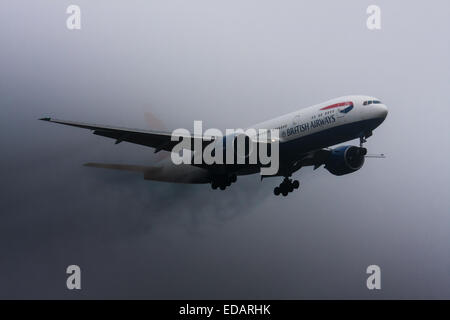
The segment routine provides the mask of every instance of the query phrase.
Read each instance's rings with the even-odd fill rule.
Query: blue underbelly
[[[283,159],[294,158],[299,155],[318,149],[328,147],[347,141],[359,138],[363,132],[367,132],[372,130],[378,126],[384,119],[370,119],[341,125],[289,141],[280,144],[280,157]]]

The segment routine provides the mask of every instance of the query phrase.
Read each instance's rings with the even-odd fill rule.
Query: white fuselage
[[[345,96],[331,100],[292,112],[270,120],[256,124],[251,128],[260,129],[279,129],[280,141],[281,143],[293,140],[336,127],[344,125],[349,125],[362,121],[376,119],[384,119],[387,114],[387,108],[383,103],[375,104],[363,105],[364,101],[380,101],[376,98],[367,96],[354,95],[352,96]],[[353,104],[353,109],[346,113],[341,111]]]
[[[372,130],[376,128],[385,118],[387,114],[387,107],[376,98],[368,96],[358,95],[352,95],[334,99],[293,112],[252,126],[252,128],[259,129],[279,129],[279,133],[280,145],[293,145],[295,149],[289,148],[289,153],[297,151],[301,153],[316,149],[330,146],[362,136],[371,134]]]

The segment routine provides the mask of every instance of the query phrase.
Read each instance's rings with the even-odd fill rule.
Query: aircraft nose
[[[377,113],[380,115],[378,116],[384,120],[387,117],[388,111],[387,107],[385,106],[387,105],[381,104],[377,106]]]

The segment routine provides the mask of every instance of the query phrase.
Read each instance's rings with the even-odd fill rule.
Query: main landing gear
[[[287,196],[290,191],[291,193],[294,189],[298,189],[300,184],[298,180],[294,180],[290,179],[287,177],[285,177],[285,178],[281,184],[277,187],[274,188],[274,194],[277,196],[281,194],[284,196]]]
[[[225,175],[217,176],[212,180],[211,185],[212,189],[216,190],[214,189],[220,188],[220,190],[224,190],[233,183],[236,182],[237,178],[238,177],[234,174],[231,175]]]

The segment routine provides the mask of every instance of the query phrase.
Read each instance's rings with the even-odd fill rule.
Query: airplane
[[[276,196],[281,195],[285,196],[299,187],[299,181],[291,179],[292,174],[306,166],[312,166],[316,169],[323,165],[332,174],[338,176],[349,174],[361,169],[366,157],[384,158],[384,154],[376,155],[369,155],[363,145],[376,129],[385,119],[388,113],[387,107],[378,98],[362,95],[349,95],[326,101],[255,125],[250,128],[259,129],[279,129],[279,164],[277,172],[271,176],[284,177],[283,181],[273,191]],[[199,183],[210,184],[212,188],[224,190],[237,180],[238,176],[261,173],[262,163],[224,164],[175,164],[169,159],[160,163],[152,166],[98,163],[86,163],[85,166],[92,167],[141,172],[146,180],[195,184]],[[116,144],[124,141],[154,148],[154,153],[164,150],[170,152],[178,142],[171,139],[173,133],[164,131],[154,131],[106,126],[61,120],[45,117],[40,120],[82,128],[92,130],[94,134],[114,139]],[[202,149],[215,141],[215,137],[189,135],[183,138],[200,141]],[[333,146],[359,138],[359,146],[349,145]],[[224,140],[235,141],[236,136],[229,137],[224,136],[223,148],[230,148],[230,144]],[[266,177],[261,175],[261,180]]]

